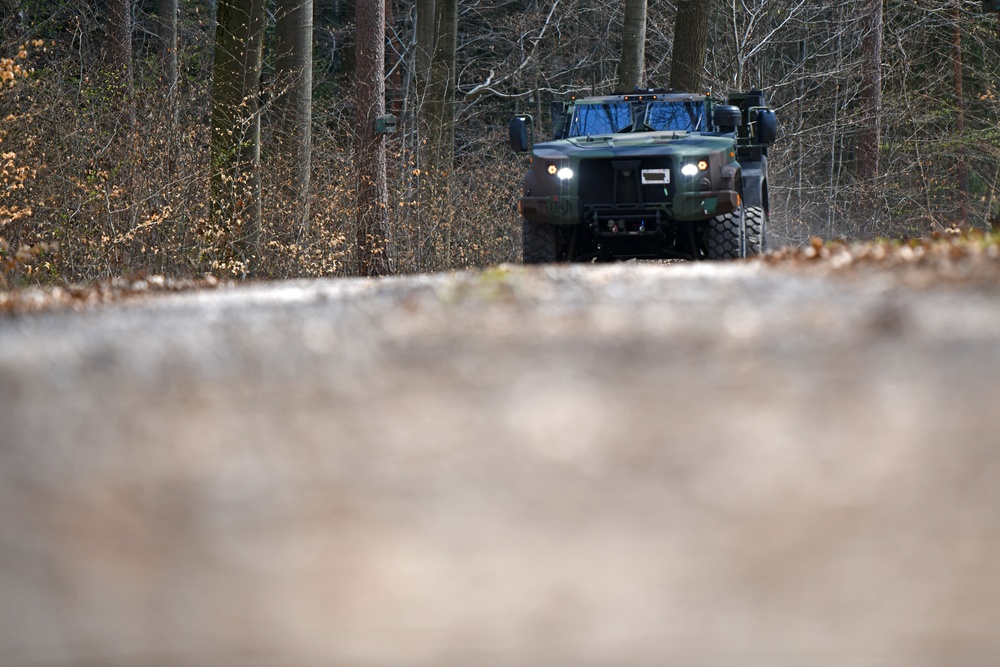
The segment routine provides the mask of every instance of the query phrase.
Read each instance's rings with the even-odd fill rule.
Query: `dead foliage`
[[[802,269],[847,276],[870,277],[876,274],[902,282],[910,286],[922,288],[952,284],[1000,285],[1000,233],[980,230],[961,230],[953,228],[940,232],[934,232],[926,237],[897,240],[883,239],[867,242],[850,242],[843,240],[826,241],[819,237],[812,237],[807,245],[796,247],[785,247],[768,253],[757,260],[773,267],[789,269]]]
[[[104,304],[120,302],[153,294],[173,293],[201,289],[213,289],[223,285],[231,285],[232,281],[221,281],[210,273],[201,278],[193,279],[178,279],[157,275],[107,279],[83,285],[51,286],[37,286],[0,292],[0,313],[11,315],[20,315],[60,309],[80,310]]]

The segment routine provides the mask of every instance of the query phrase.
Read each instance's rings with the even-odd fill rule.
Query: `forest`
[[[383,0],[0,0],[0,281],[7,286],[77,282],[146,274],[270,278],[426,272],[519,261],[520,227],[516,204],[526,163],[506,147],[507,120],[518,112],[534,115],[540,136],[546,136],[551,105],[572,95],[613,92],[636,81],[643,87],[696,86],[718,98],[749,88],[764,90],[781,123],[779,140],[771,150],[771,246],[807,245],[813,239],[909,238],[952,228],[990,229],[1000,221],[1000,58],[1000,21],[980,0],[630,0]],[[394,127],[377,134],[375,119]]]

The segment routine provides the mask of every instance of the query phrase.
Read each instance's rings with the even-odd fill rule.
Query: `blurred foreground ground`
[[[1000,298],[983,286],[916,291],[873,276],[852,281],[780,272],[758,263],[649,265],[631,263],[396,278],[285,283],[168,295],[86,310],[0,316],[0,665],[214,665],[503,666],[512,665],[845,666],[998,665],[1000,655]]]

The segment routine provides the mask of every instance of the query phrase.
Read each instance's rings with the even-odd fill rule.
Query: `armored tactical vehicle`
[[[519,207],[523,220],[523,257],[525,263],[632,258],[730,259],[761,253],[767,248],[768,192],[767,151],[776,138],[777,120],[760,90],[731,95],[725,105],[705,95],[654,89],[637,89],[634,93],[584,97],[553,106],[553,140],[532,145],[534,130],[531,116],[516,116],[509,124],[510,144],[516,152],[531,152],[531,165],[525,177]]]

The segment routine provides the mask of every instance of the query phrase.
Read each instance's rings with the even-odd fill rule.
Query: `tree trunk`
[[[260,121],[259,110],[260,80],[264,26],[264,0],[219,0],[212,91],[212,123],[211,146],[212,181],[212,232],[219,235],[221,245],[217,246],[216,268],[243,276],[253,275],[258,258],[261,223],[260,180]]]
[[[106,211],[109,228],[113,230],[132,229],[136,222],[135,217],[138,210],[137,184],[139,180],[137,170],[135,95],[132,61],[132,28],[130,0],[107,0],[105,7],[106,12],[107,32],[106,68],[101,77],[107,104],[104,118],[105,128],[109,134],[109,141],[102,157],[105,164],[113,165],[119,197],[114,206],[108,206]],[[115,271],[122,271],[129,263],[133,247],[123,244],[110,255]]]
[[[130,0],[107,0],[108,38],[108,63],[111,70],[117,75],[122,76],[121,82],[131,87],[132,67],[132,33],[130,7]]]
[[[621,58],[619,64],[618,90],[622,92],[629,92],[643,84],[646,22],[646,15],[647,5],[646,0],[625,0]]]
[[[416,52],[416,78],[418,86],[418,96],[422,99],[430,78],[430,70],[434,52],[435,36],[435,0],[416,0],[416,25],[415,30]]]
[[[837,224],[841,166],[843,162],[843,141],[841,129],[842,84],[839,79],[834,81],[833,89],[832,122],[827,125],[825,129],[830,141],[828,190],[826,198],[827,211],[826,232],[828,238],[833,238],[838,235]],[[835,55],[834,62],[838,65],[843,62],[843,42],[844,6],[839,3],[835,5],[835,17],[832,23],[836,29],[834,33]]]
[[[967,223],[968,176],[964,153],[965,106],[963,86],[963,53],[960,21],[961,17],[961,0],[954,0],[952,11],[952,39],[953,83],[956,111],[955,131],[956,135],[956,186],[958,201],[957,224],[964,227]]]
[[[421,173],[419,183],[420,197],[423,211],[435,211],[435,224],[443,231],[444,265],[451,266],[452,224],[449,196],[455,145],[454,122],[455,91],[457,79],[455,64],[457,41],[457,0],[418,0],[417,32],[418,36],[417,63],[418,91],[418,131],[420,139],[418,158]],[[430,29],[426,26],[427,13],[433,7],[433,22]],[[425,12],[424,19],[420,18],[422,8]]]
[[[862,40],[862,84],[860,94],[862,104],[860,121],[861,129],[859,136],[857,152],[858,175],[863,185],[868,184],[878,178],[879,170],[880,118],[882,95],[881,89],[882,75],[882,0],[869,0],[864,22],[864,34]]]
[[[355,59],[357,136],[355,151],[357,182],[357,238],[359,275],[374,276],[389,274],[390,270],[388,251],[388,197],[386,177],[386,149],[384,136],[375,134],[374,123],[377,116],[384,114],[385,12],[384,0],[358,0],[356,12],[356,55]]]
[[[134,102],[134,86],[132,62],[132,27],[130,7],[130,0],[107,0],[106,6],[108,27],[107,70],[107,84],[110,96],[118,100],[115,121],[116,125],[130,129],[135,125]]]
[[[178,80],[178,0],[159,0],[158,8],[159,16],[158,31],[161,49],[161,67],[162,85],[167,108],[169,128],[168,137],[176,137],[176,130],[179,125]],[[168,165],[169,175],[171,179],[176,165],[177,147],[173,146],[170,150],[170,157]]]
[[[158,10],[159,14],[159,24],[158,29],[161,49],[162,76],[169,103],[174,106],[176,98],[176,89],[178,78],[178,62],[177,57],[178,35],[177,30],[178,0],[159,0]]]
[[[877,197],[881,135],[880,129],[882,94],[883,0],[868,0],[863,19],[862,52],[862,76],[860,96],[861,104],[859,122],[860,126],[856,150],[859,193],[854,217],[870,231]]]
[[[278,10],[276,30],[277,43],[276,78],[279,90],[275,103],[275,110],[278,121],[277,133],[283,154],[291,165],[290,201],[294,202],[293,223],[305,233],[309,227],[310,184],[311,176],[312,70],[313,0],[281,0]]]
[[[449,174],[453,163],[455,137],[454,132],[454,110],[457,75],[455,64],[457,45],[457,0],[436,0],[435,8],[434,48],[424,106],[426,110],[429,167],[438,173]]]
[[[673,45],[670,85],[671,89],[694,92],[700,92],[701,88],[707,47],[709,22],[713,8],[712,0],[678,0]]]

